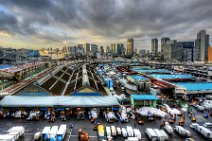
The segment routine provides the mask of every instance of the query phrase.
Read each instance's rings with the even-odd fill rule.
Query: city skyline
[[[127,38],[133,38],[135,48],[146,49],[150,50],[152,38],[158,38],[159,43],[158,46],[160,51],[160,38],[167,37],[181,41],[195,41],[198,32],[202,29],[206,30],[207,34],[211,35],[212,29],[210,13],[212,12],[210,5],[212,4],[212,0],[202,0],[204,1],[192,0],[185,1],[173,0],[169,3],[163,0],[155,1],[151,0],[137,1],[127,1],[123,0],[115,1],[101,1],[97,0],[85,1],[80,0],[76,1],[61,1],[63,2],[54,1],[30,0],[32,1],[18,0],[0,1],[0,46],[19,48],[29,47],[35,49],[53,47],[53,48],[60,47],[67,45],[73,45],[87,42],[96,44],[105,48],[112,43],[124,43],[126,48]]]

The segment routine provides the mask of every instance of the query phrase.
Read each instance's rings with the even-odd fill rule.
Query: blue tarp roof
[[[148,79],[144,77],[139,75],[130,75],[129,77],[133,78],[135,81],[139,81],[146,80]]]
[[[0,65],[0,69],[3,69],[13,67],[10,65]]]
[[[184,87],[189,91],[201,91],[208,90],[212,90],[212,82],[201,82],[195,83],[196,82],[192,83],[174,83],[180,86]]]
[[[130,96],[135,100],[157,100],[157,97],[153,95],[147,94],[149,95],[145,95],[141,94],[143,95],[133,94]]]
[[[130,69],[139,73],[171,73],[171,71],[164,69]]]
[[[147,75],[158,79],[191,79],[194,77],[190,74],[149,74],[151,75]]]

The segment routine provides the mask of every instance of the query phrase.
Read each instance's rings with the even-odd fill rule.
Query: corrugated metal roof
[[[153,95],[148,94],[150,95],[144,95],[132,94],[131,97],[135,100],[157,100],[157,97]]]
[[[97,96],[99,97],[93,96],[88,96],[90,97],[82,96],[6,96],[0,101],[0,105],[4,107],[44,107],[60,106],[66,106],[85,107],[102,107],[106,106],[119,105],[119,103],[116,97],[112,96]]]

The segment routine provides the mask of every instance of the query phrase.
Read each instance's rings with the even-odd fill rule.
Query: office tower
[[[100,46],[100,55],[103,55],[104,54],[104,50],[103,46]]]
[[[164,51],[165,45],[166,45],[169,40],[170,42],[170,38],[166,37],[162,37],[164,38],[161,38],[161,55],[164,56]]]
[[[117,45],[115,44],[111,44],[111,51],[112,55],[117,55]]]
[[[117,53],[119,56],[123,54],[124,50],[124,44],[120,43],[118,44],[117,45]]]
[[[188,41],[184,42],[180,42],[179,41],[178,46],[182,46],[183,51],[182,52],[182,61],[192,61],[193,63],[194,53],[194,42]]]
[[[84,49],[84,55],[89,56],[90,56],[91,49],[90,44],[91,43],[85,43],[83,47]]]
[[[127,39],[127,53],[126,51],[127,56],[132,56],[133,55],[134,45],[134,40],[132,39]]]
[[[96,57],[97,55],[98,50],[98,46],[95,44],[91,44],[91,56]]]
[[[152,39],[151,42],[151,53],[154,55],[152,56],[157,56],[158,54],[158,39]]]
[[[77,47],[77,51],[76,49],[77,55],[81,55],[80,56],[84,54],[83,44],[78,44]]]
[[[209,39],[209,35],[207,35],[205,30],[200,30],[202,31],[199,31],[197,35],[197,39],[195,41],[195,61],[204,61],[208,60],[208,55]]]
[[[163,52],[163,56],[166,61],[172,61],[172,60],[177,58],[178,57],[174,57],[178,55],[173,51],[176,51],[177,50],[176,45],[177,47],[177,41],[175,40],[170,40],[165,43],[167,44],[164,44]],[[180,50],[177,52],[180,52],[181,49],[177,49]]]

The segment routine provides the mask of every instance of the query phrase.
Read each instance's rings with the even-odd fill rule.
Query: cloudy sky
[[[0,0],[0,46],[9,46],[18,48],[25,47],[33,48],[52,47],[61,47],[67,45],[71,45],[88,42],[106,46],[108,44],[121,42],[126,43],[126,38],[134,38],[136,48],[148,48],[151,44],[151,38],[159,38],[166,36],[182,41],[190,40],[191,41],[195,40],[197,32],[202,29],[206,29],[207,33],[212,36],[212,0]]]

